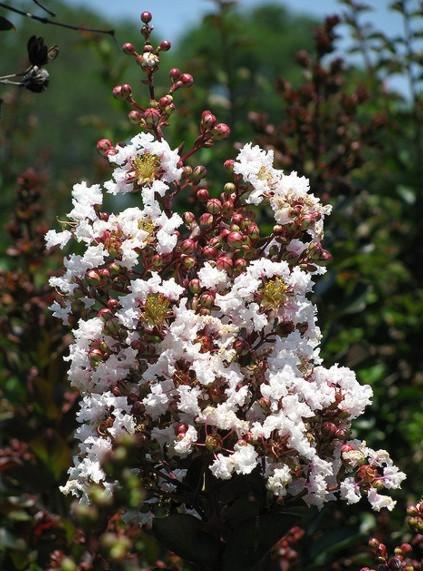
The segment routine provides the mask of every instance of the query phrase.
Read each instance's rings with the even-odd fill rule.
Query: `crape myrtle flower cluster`
[[[315,279],[324,272],[324,264],[331,256],[322,246],[324,220],[331,209],[310,192],[308,180],[295,172],[288,174],[273,168],[273,153],[247,143],[234,159],[225,162],[228,179],[221,192],[211,193],[204,165],[190,166],[191,155],[229,135],[230,129],[207,110],[202,113],[199,135],[190,150],[172,149],[162,133],[175,109],[174,92],[193,83],[192,76],[172,68],[170,90],[159,98],[155,96],[154,75],[159,66],[161,52],[171,48],[167,41],[155,48],[150,42],[150,13],[141,14],[145,44],[141,54],[131,43],[123,46],[124,52],[133,57],[145,74],[150,100],[146,107],[135,102],[131,85],[115,86],[114,94],[131,104],[130,118],[142,130],[125,145],[102,139],[97,146],[114,168],[111,178],[101,186],[83,182],[73,187],[73,207],[60,233],[50,229],[46,236],[47,247],[64,247],[73,240],[79,251],[64,258],[65,273],[50,280],[58,295],[52,306],[53,313],[73,328],[74,342],[69,349],[69,381],[83,394],[76,435],[80,445],[63,491],[87,500],[88,486],[99,483],[110,491],[114,482],[107,479],[100,465],[117,439],[128,433],[135,436],[143,451],[137,468],[149,495],[140,522],[148,521],[166,496],[184,508],[180,493],[189,465],[199,457],[216,480],[259,473],[272,497],[281,503],[292,497],[319,508],[338,497],[353,505],[365,495],[375,510],[392,509],[396,502],[380,491],[398,488],[404,477],[384,450],[373,451],[364,443],[350,438],[351,423],[371,403],[372,388],[359,384],[352,370],[336,365],[325,369],[319,356],[320,331],[316,322],[316,308],[310,300]],[[115,214],[104,211],[103,194],[135,194],[140,203]],[[264,236],[256,221],[257,206],[273,218],[273,231]],[[195,198],[195,212],[175,212],[175,201],[182,193]]]

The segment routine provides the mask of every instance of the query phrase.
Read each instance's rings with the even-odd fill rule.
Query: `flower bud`
[[[159,103],[160,107],[165,108],[172,104],[173,102],[173,98],[172,96],[168,94],[160,98]]]
[[[239,258],[235,261],[234,266],[234,268],[237,274],[239,274],[243,272],[247,266],[247,261],[243,258]]]
[[[146,24],[147,24],[152,20],[152,16],[151,12],[147,11],[143,11],[140,16],[141,21]]]
[[[169,40],[164,40],[162,41],[161,41],[159,46],[161,51],[167,51],[171,49],[171,42],[167,41]]]
[[[213,128],[216,125],[217,121],[216,115],[207,110],[202,113],[201,124],[204,128],[209,129]]]
[[[208,200],[209,198],[209,193],[207,188],[201,188],[197,190],[196,195],[198,199],[204,202]]]
[[[182,256],[181,259],[183,266],[187,269],[191,269],[195,267],[196,263],[196,259],[190,256]]]
[[[234,231],[229,234],[227,238],[227,242],[230,248],[234,249],[238,249],[242,247],[242,245],[244,237],[241,233],[237,231]]]
[[[194,81],[194,79],[192,75],[187,73],[183,73],[180,77],[180,81],[187,87],[191,87],[193,85]]]
[[[192,279],[189,283],[189,288],[192,293],[197,294],[201,291],[201,287],[200,282],[198,279]]]
[[[220,200],[215,198],[208,200],[207,205],[207,211],[213,214],[218,214],[220,213],[222,208],[222,204]]]
[[[128,113],[128,117],[131,122],[135,124],[139,124],[143,119],[143,115],[140,111],[136,110],[132,110]]]
[[[183,215],[184,220],[185,224],[190,225],[195,222],[195,215],[191,212],[185,212]]]
[[[231,130],[229,126],[227,124],[223,123],[219,123],[214,127],[213,132],[214,137],[219,140],[224,139],[230,136]]]
[[[135,47],[132,43],[128,42],[127,42],[122,45],[122,50],[125,54],[130,55],[134,54],[136,51]]]
[[[224,164],[225,169],[226,169],[232,172],[233,170],[235,161],[233,159],[229,159],[225,161]]]
[[[214,219],[213,215],[209,213],[203,213],[200,217],[199,222],[201,227],[209,227],[213,225]]]
[[[149,108],[145,110],[144,115],[144,119],[147,125],[147,126],[152,127],[156,126],[159,123],[160,119],[160,113],[157,109],[151,108]]]
[[[216,261],[216,267],[221,270],[229,271],[232,269],[233,265],[233,261],[230,257],[226,255],[221,255]]]
[[[176,81],[180,78],[181,74],[181,73],[180,69],[176,68],[172,68],[169,73],[171,79],[175,81]]]
[[[113,148],[112,142],[108,139],[105,138],[101,139],[97,142],[97,149],[99,152],[103,154],[107,154],[108,151]]]
[[[187,239],[183,241],[180,246],[182,252],[183,251],[185,253],[192,253],[196,248],[196,243],[194,240],[190,239]]]
[[[204,256],[205,257],[209,259],[214,259],[217,255],[217,249],[209,245],[207,245],[202,249],[202,253]]]

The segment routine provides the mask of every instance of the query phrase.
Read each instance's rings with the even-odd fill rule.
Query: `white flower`
[[[382,509],[386,508],[390,511],[392,511],[396,504],[396,501],[389,497],[378,493],[375,488],[370,488],[367,495],[369,502],[374,510],[378,512]]]
[[[64,248],[71,238],[72,234],[68,229],[61,232],[57,232],[54,230],[50,230],[45,234],[46,247],[49,249],[53,247],[58,245],[62,248]]]

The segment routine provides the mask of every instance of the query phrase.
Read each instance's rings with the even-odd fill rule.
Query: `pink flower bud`
[[[202,253],[204,256],[205,257],[209,259],[214,259],[217,255],[217,249],[209,245],[207,245],[202,249]]]
[[[169,73],[171,79],[175,81],[176,81],[180,78],[181,74],[181,72],[179,68],[172,68]]]
[[[135,47],[132,43],[128,42],[127,42],[122,45],[122,50],[125,54],[130,55],[134,54],[136,52]]]
[[[233,171],[234,166],[234,162],[236,162],[232,159],[229,159],[224,162],[224,166],[227,170],[232,171]]]
[[[115,310],[119,307],[120,303],[117,299],[111,298],[107,301],[107,306],[110,310],[114,311]]]
[[[205,213],[201,215],[199,220],[200,226],[207,227],[211,226],[213,224],[214,220],[214,218],[212,214],[208,213]]]
[[[215,115],[209,111],[207,110],[202,113],[202,117],[201,122],[202,126],[208,129],[209,129],[213,128],[216,124],[217,120]]]
[[[207,189],[205,188],[200,188],[199,190],[198,188],[196,195],[198,199],[205,202],[206,201],[209,199],[209,193]]]
[[[229,271],[232,269],[233,265],[233,261],[230,257],[226,255],[221,255],[216,261],[216,266],[217,268],[222,270]]]
[[[214,135],[216,139],[224,139],[230,136],[231,130],[229,126],[227,124],[223,123],[219,123],[214,127],[213,132]]]
[[[173,102],[173,97],[170,95],[166,95],[162,97],[161,97],[159,101],[159,103],[160,107],[165,108],[172,104]]]
[[[152,16],[151,12],[147,11],[143,11],[140,16],[141,21],[146,24],[147,24],[152,20]]]
[[[113,95],[118,98],[122,96],[122,86],[120,85],[116,86],[115,86],[112,91]]]
[[[211,308],[214,305],[215,297],[211,292],[203,293],[200,297],[200,301],[201,305],[207,308]]]
[[[159,123],[160,119],[160,113],[157,109],[151,108],[149,108],[145,110],[144,115],[144,119],[147,125],[151,127],[156,125]]]
[[[130,84],[129,84],[126,83],[121,86],[121,93],[122,97],[126,97],[127,98],[131,96],[132,92],[132,88]]]
[[[103,308],[98,311],[97,316],[104,319],[108,319],[113,316],[113,315],[110,309],[106,308]]]
[[[196,243],[194,240],[190,239],[187,239],[183,241],[180,246],[182,252],[183,251],[185,253],[192,253],[196,248]]]
[[[193,85],[194,81],[194,79],[192,75],[187,73],[183,73],[180,77],[180,79],[182,82],[186,87],[190,87]]]
[[[247,266],[247,262],[244,258],[240,258],[235,261],[234,266],[235,269],[238,274],[243,272]]]
[[[143,115],[140,111],[136,110],[131,110],[128,115],[129,120],[133,123],[137,124],[141,122],[143,119]]]
[[[241,247],[243,242],[244,237],[241,233],[237,231],[232,231],[227,237],[227,242],[230,248],[237,249]]]
[[[110,140],[108,139],[102,138],[104,139],[100,139],[97,143],[97,149],[100,153],[105,154],[112,148],[112,144]]]
[[[207,201],[207,211],[213,214],[218,214],[220,213],[222,208],[222,204],[220,200],[215,198],[213,198]]]
[[[232,216],[231,220],[232,224],[239,225],[243,222],[244,218],[244,216],[239,212],[235,212]]]
[[[191,212],[188,211],[183,214],[184,221],[187,225],[191,225],[196,220],[195,215]]]

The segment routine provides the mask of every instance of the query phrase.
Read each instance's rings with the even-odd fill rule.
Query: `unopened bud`
[[[122,50],[125,54],[130,55],[134,54],[136,50],[133,44],[129,42],[127,42],[122,45]]]
[[[223,123],[219,123],[214,127],[213,132],[214,135],[216,139],[224,139],[230,136],[231,130],[229,126],[227,124]]]
[[[164,40],[162,41],[161,41],[159,46],[161,51],[167,51],[171,49],[171,42],[167,41],[168,40]]]
[[[152,20],[152,16],[151,12],[147,11],[143,11],[140,16],[141,21],[146,24],[147,24]]]

